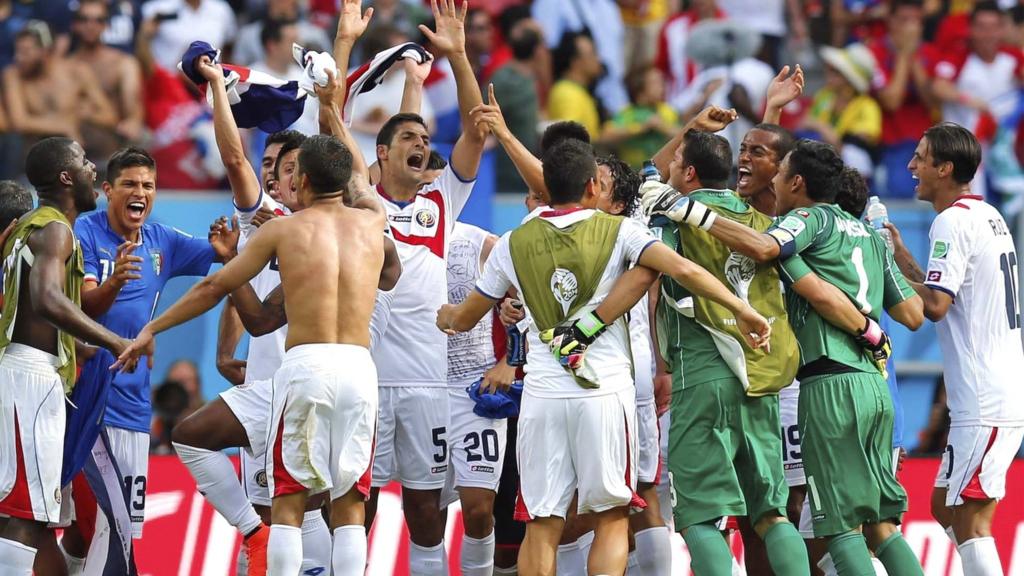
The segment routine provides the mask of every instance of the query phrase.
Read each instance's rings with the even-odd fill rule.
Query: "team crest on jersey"
[[[808,211],[804,210],[801,209],[796,211],[798,215],[799,215],[806,218],[810,217],[810,213]]]
[[[750,258],[736,252],[731,252],[725,264],[724,272],[726,278],[734,290],[738,297],[749,304],[749,288],[756,271],[756,263]]]
[[[949,247],[948,243],[944,241],[940,240],[936,240],[932,248],[931,259],[944,259],[948,255]]]
[[[563,309],[563,314],[568,316],[568,311],[578,294],[578,282],[576,277],[571,271],[561,268],[556,268],[553,273],[550,280],[550,288],[552,293]]]
[[[258,470],[254,475],[254,480],[259,487],[263,488],[268,487],[268,481],[267,476],[265,470]]]
[[[416,222],[421,226],[425,228],[430,228],[436,225],[436,218],[432,212],[428,209],[420,209],[415,216]]]
[[[57,504],[61,504],[62,500],[62,496],[60,488],[55,489],[54,497],[55,501]]]
[[[162,253],[158,250],[150,250],[150,255],[154,272],[158,276],[161,274],[163,261]]]

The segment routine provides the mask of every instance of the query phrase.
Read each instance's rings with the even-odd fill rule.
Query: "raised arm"
[[[472,179],[476,177],[485,143],[485,135],[478,131],[472,129],[470,111],[482,103],[481,92],[465,50],[465,33],[464,26],[466,14],[468,10],[468,0],[464,0],[460,10],[456,9],[455,0],[441,0],[440,7],[437,0],[432,0],[432,9],[437,31],[432,31],[423,24],[418,27],[435,47],[448,58],[455,78],[463,130],[452,151],[450,162],[453,170],[463,179]]]
[[[65,281],[65,263],[71,256],[74,245],[74,238],[71,231],[63,224],[54,222],[31,234],[28,241],[28,246],[35,258],[29,273],[29,295],[33,311],[51,324],[84,342],[101,346],[116,354],[120,354],[128,342],[93,320],[65,295],[63,289]]]
[[[242,326],[253,336],[261,336],[270,333],[288,324],[285,310],[283,285],[279,285],[267,295],[264,300],[260,301],[251,285],[246,283],[231,293],[229,301],[233,303],[238,313]]]
[[[481,104],[473,109],[470,114],[472,125],[478,128],[485,127],[494,135],[510,158],[519,173],[529,188],[545,198],[550,197],[543,178],[543,166],[541,161],[531,153],[527,147],[514,136],[507,126],[495,94],[493,84],[488,85],[488,104]]]
[[[738,117],[737,112],[733,109],[724,109],[714,106],[709,106],[702,110],[682,127],[677,134],[656,153],[652,159],[662,177],[667,180],[670,165],[676,151],[682,143],[685,134],[690,130],[696,130],[710,132],[717,132],[722,130]]]
[[[925,284],[925,274],[904,244],[897,228],[889,223],[887,227],[892,235],[894,246],[893,256],[896,264],[909,284],[920,297],[923,310],[923,315],[933,322],[938,322],[944,318],[953,302],[953,295],[945,291],[931,287]],[[906,325],[896,314],[906,315],[913,319],[913,310],[910,305],[903,306],[905,302],[891,310],[893,318]],[[896,309],[902,306],[900,310]]]
[[[784,107],[802,95],[805,81],[802,67],[798,64],[791,75],[789,65],[783,67],[770,83],[767,91],[764,114],[762,118],[762,123],[779,124]]]

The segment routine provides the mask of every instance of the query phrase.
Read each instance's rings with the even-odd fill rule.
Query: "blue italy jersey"
[[[196,238],[165,225],[146,222],[141,231],[141,245],[135,248],[133,254],[142,257],[140,279],[130,280],[123,286],[111,308],[96,320],[116,334],[126,338],[134,338],[152,317],[160,294],[169,279],[180,276],[203,276],[207,274],[216,254],[205,238]],[[152,412],[149,370],[143,360],[134,373],[108,373],[112,379],[103,423],[108,426],[146,432],[150,430]],[[106,211],[97,211],[77,219],[74,230],[82,246],[86,281],[91,280],[102,284],[113,271],[118,247],[125,240],[109,227]],[[83,367],[83,376],[89,374],[97,377],[104,372],[91,364],[110,360],[98,355]],[[97,382],[84,383],[94,390],[101,390],[104,385]]]

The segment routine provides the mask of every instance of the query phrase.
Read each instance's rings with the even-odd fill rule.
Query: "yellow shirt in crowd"
[[[586,88],[572,81],[563,79],[555,83],[551,89],[548,98],[548,116],[551,121],[574,121],[583,125],[594,140],[600,136],[600,120],[597,103]]]

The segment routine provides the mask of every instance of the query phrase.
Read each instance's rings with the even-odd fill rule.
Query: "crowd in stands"
[[[985,177],[976,180],[980,192],[1016,213],[1013,200],[1024,186],[1019,157],[1024,155],[1024,139],[1017,129],[1024,107],[1020,97],[1024,60],[1024,4],[1005,0],[475,0],[467,24],[467,51],[482,86],[493,83],[511,132],[533,152],[545,123],[569,118],[585,125],[597,145],[637,167],[695,113],[708,103],[735,108],[742,118],[729,133],[733,141],[761,117],[767,84],[783,65],[801,65],[809,78],[805,98],[787,107],[781,123],[799,135],[820,139],[839,147],[845,160],[866,175],[882,198],[912,198],[915,185],[905,167],[924,128],[944,118],[972,129],[986,145]],[[189,42],[201,39],[222,50],[222,60],[292,80],[302,72],[291,55],[293,42],[314,50],[330,49],[337,8],[335,0],[0,0],[0,94],[0,178],[18,178],[24,149],[43,136],[61,133],[83,141],[98,166],[117,146],[138,142],[154,152],[160,164],[161,189],[223,189],[223,172],[212,141],[211,115],[199,92],[176,69]],[[416,26],[430,22],[431,12],[426,0],[368,0],[376,14],[352,62],[366,61],[382,50],[409,40],[430,47]],[[452,142],[460,131],[452,74],[444,61],[436,61],[426,77],[423,111],[435,142]],[[356,106],[353,127],[370,158],[378,127],[399,108],[406,70],[394,69],[383,85]],[[525,186],[499,147],[495,187],[500,192],[524,192]],[[297,129],[316,130],[316,111],[311,108],[296,124]],[[253,146],[260,147],[260,134],[251,134]]]

